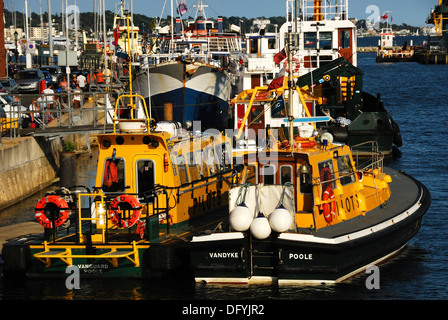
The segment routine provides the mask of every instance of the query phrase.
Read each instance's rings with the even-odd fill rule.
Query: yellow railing
[[[139,267],[140,265],[138,248],[135,241],[132,242],[131,250],[119,251],[118,248],[123,249],[125,246],[116,246],[112,245],[108,246],[102,246],[100,249],[111,250],[107,252],[99,254],[73,254],[72,249],[86,248],[83,246],[66,246],[62,249],[60,245],[49,245],[47,241],[44,241],[44,251],[34,254],[34,257],[43,262],[48,267],[50,267],[52,258],[60,259],[68,265],[73,265],[73,259],[89,259],[87,258],[96,259],[105,259],[112,263],[113,267],[118,267],[118,258],[126,258],[134,264],[134,267]]]

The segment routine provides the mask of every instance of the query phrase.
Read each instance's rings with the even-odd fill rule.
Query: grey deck
[[[421,186],[416,183],[417,182],[408,176],[390,168],[384,168],[384,171],[392,177],[392,181],[389,185],[391,190],[391,196],[384,207],[378,207],[368,213],[364,216],[359,216],[338,224],[320,229],[314,234],[316,237],[329,238],[333,238],[368,228],[390,219],[404,212],[414,205],[421,197],[423,191]]]

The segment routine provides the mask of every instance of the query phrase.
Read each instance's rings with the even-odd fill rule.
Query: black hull
[[[313,234],[295,233],[271,234],[267,240],[257,240],[246,234],[236,232],[216,234],[197,239],[191,243],[191,259],[196,281],[213,282],[250,283],[260,281],[271,281],[281,283],[339,282],[362,271],[371,264],[379,263],[397,253],[418,232],[423,216],[428,209],[431,201],[429,192],[424,185],[404,173],[389,171],[394,182],[391,184],[392,196],[385,208],[377,208],[363,216],[332,226],[324,228]]]

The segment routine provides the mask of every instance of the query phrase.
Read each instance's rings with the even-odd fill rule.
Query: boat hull
[[[365,112],[361,114],[349,125],[344,127],[327,125],[320,126],[321,129],[324,129],[334,135],[335,141],[342,142],[353,148],[353,151],[358,152],[358,155],[366,154],[367,155],[372,152],[371,146],[365,143],[374,141],[382,154],[387,157],[392,157],[396,148],[402,146],[401,134],[398,126],[387,111],[382,112]],[[358,145],[365,144],[362,146]]]
[[[362,271],[370,265],[382,262],[397,253],[419,230],[421,221],[430,204],[430,194],[424,185],[405,174],[389,169],[387,173],[392,176],[391,190],[393,195],[386,206],[377,208],[365,215],[313,232],[302,230],[298,233],[273,234],[265,240],[257,240],[247,233],[236,232],[226,233],[194,238],[192,244],[191,259],[196,282],[219,283],[239,283],[276,282],[280,284],[297,283],[327,283],[340,282]]]
[[[202,64],[192,64],[175,62],[158,65],[149,69],[149,78],[150,83],[148,92],[148,76],[147,71],[142,71],[137,75],[135,83],[135,88],[144,98],[148,99],[150,92],[153,115],[158,121],[163,120],[173,120],[184,124],[188,121],[201,121],[201,129],[204,130],[211,128],[215,128],[219,130],[223,130],[227,127],[228,121],[228,110],[231,88],[231,82],[228,73],[222,69],[214,66]],[[167,103],[172,103],[172,111],[168,115],[165,107]]]

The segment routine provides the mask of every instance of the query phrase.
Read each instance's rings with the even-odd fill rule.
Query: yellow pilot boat
[[[162,273],[189,271],[186,242],[188,238],[206,228],[213,228],[226,216],[228,204],[228,189],[234,174],[231,158],[231,140],[218,132],[196,133],[182,129],[178,123],[165,121],[156,124],[147,116],[143,119],[133,119],[135,102],[139,100],[146,111],[144,99],[139,95],[123,95],[116,101],[113,133],[98,135],[99,151],[96,181],[93,191],[81,187],[63,188],[46,196],[36,204],[36,218],[43,225],[44,233],[41,237],[22,237],[18,240],[5,244],[3,251],[6,272],[23,272],[32,277],[65,276],[66,267],[72,265],[78,266],[81,276],[108,277],[135,277],[158,276]],[[120,118],[120,106],[128,104],[131,108],[127,118]]]
[[[295,134],[292,120],[289,127],[290,139],[277,139],[275,130],[263,130],[256,133],[259,143],[238,140],[233,155],[239,174],[229,192],[229,216],[226,224],[218,231],[192,238],[190,256],[196,282],[213,283],[242,283],[275,282],[280,284],[297,283],[328,283],[342,281],[363,270],[371,264],[380,262],[399,252],[418,231],[422,219],[430,204],[430,195],[425,186],[406,174],[384,167],[382,153],[370,152],[370,161],[358,158],[347,145],[333,142],[332,134],[315,131],[310,134],[305,130]],[[254,97],[249,103],[246,110],[253,110]],[[290,115],[291,108],[285,108]]]

